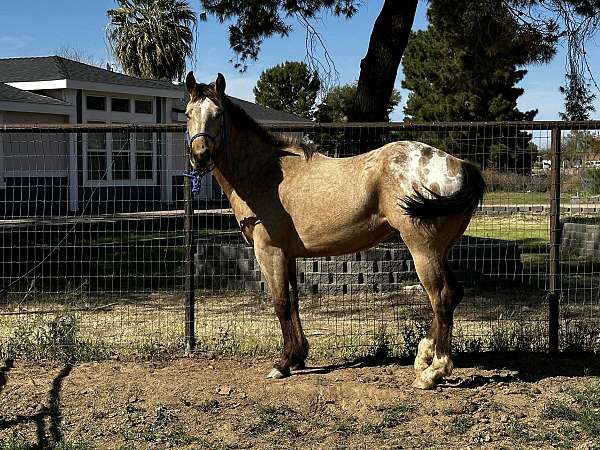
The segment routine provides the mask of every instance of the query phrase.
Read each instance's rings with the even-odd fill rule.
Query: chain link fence
[[[230,354],[274,354],[280,343],[279,326],[252,249],[246,245],[219,185],[210,177],[204,178],[200,194],[192,198],[188,179],[183,176],[187,159],[182,125],[88,125],[6,126],[0,129],[0,354],[41,358],[66,356],[84,358],[172,355],[187,349]],[[466,287],[466,296],[456,311],[454,349],[461,351],[500,350],[600,350],[600,122],[529,122],[525,123],[359,124],[270,125],[271,131],[295,140],[314,144],[322,154],[345,158],[399,140],[418,140],[480,164],[489,190],[464,236],[450,253],[451,264]],[[410,354],[430,323],[430,306],[413,269],[412,259],[398,235],[372,249],[345,256],[301,259],[297,263],[301,300],[301,314],[313,356],[338,358],[382,351],[398,355]]]

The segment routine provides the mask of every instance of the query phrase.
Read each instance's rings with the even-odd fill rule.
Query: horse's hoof
[[[270,379],[281,379],[287,377],[287,376],[278,369],[276,368],[274,368],[268,373],[267,378]]]
[[[418,376],[412,384],[413,387],[417,389],[425,390],[429,390],[434,388],[435,386],[435,382],[431,382],[422,380],[419,376]]]

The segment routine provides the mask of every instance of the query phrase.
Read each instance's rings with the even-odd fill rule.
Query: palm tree
[[[107,37],[114,55],[126,73],[133,76],[150,79],[182,79],[186,68],[185,59],[192,55],[196,22],[196,15],[186,0],[116,0],[117,8],[106,11],[110,21],[107,31]]]

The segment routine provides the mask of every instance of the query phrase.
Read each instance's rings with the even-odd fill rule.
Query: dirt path
[[[185,358],[157,364],[112,361],[86,364],[41,366],[20,361],[0,363],[0,450],[36,448],[24,446],[24,442],[52,447],[52,442],[63,441],[62,449],[159,449],[300,448],[304,449],[381,448],[571,448],[600,449],[600,391],[598,358],[562,359],[555,364],[535,355],[516,356],[485,355],[478,358],[458,358],[455,372],[445,385],[434,391],[416,391],[410,387],[413,377],[412,368],[403,360],[372,366],[367,360],[305,372],[280,381],[270,381],[263,378],[271,364],[266,360]]]

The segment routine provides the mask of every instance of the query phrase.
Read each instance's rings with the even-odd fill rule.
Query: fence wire
[[[281,344],[279,326],[252,249],[244,242],[225,196],[214,179],[205,177],[200,194],[193,201],[191,252],[186,244],[184,178],[186,157],[181,125],[88,125],[72,126],[0,128],[0,247],[2,254],[0,278],[0,354],[21,354],[36,358],[61,357],[154,356],[177,353],[184,349],[186,332],[185,303],[189,275],[194,281],[194,337],[199,351],[235,354],[273,354]],[[512,123],[271,125],[271,131],[316,146],[319,151],[332,157],[349,157],[397,140],[418,140],[480,164],[489,188],[463,239],[450,252],[451,265],[466,288],[466,296],[455,312],[454,350],[546,350],[552,333],[549,317],[554,294],[560,307],[560,348],[564,350],[600,350],[600,220],[600,136],[598,123]],[[345,256],[298,259],[297,266],[303,323],[314,357],[346,357],[382,350],[403,356],[412,353],[431,321],[431,308],[416,276],[411,256],[397,235],[371,249]],[[550,256],[552,202],[559,204],[559,259],[554,270]],[[552,129],[559,130],[560,159],[552,158]],[[557,169],[560,177],[557,194],[551,195]],[[185,264],[191,253],[194,264]]]

